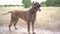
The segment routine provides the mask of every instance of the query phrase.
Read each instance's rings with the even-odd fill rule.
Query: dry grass
[[[60,7],[41,7],[41,10],[43,11],[39,12],[38,10],[37,15],[37,17],[35,23],[35,27],[38,28],[43,29],[56,30],[54,31],[59,30],[60,32]],[[20,10],[24,10],[26,8],[20,7],[2,7],[4,8],[0,8],[0,22],[0,26],[3,25],[8,25],[10,21],[10,14],[5,15],[1,15],[2,14],[7,12],[11,10],[19,9]],[[21,24],[25,25],[26,23],[22,20],[20,19],[17,24],[23,25]],[[24,22],[24,23],[23,24],[23,22]]]

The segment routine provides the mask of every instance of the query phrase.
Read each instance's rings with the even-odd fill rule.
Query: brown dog
[[[33,2],[32,4],[32,8],[27,11],[19,10],[10,11],[10,12],[4,14],[4,15],[10,13],[11,13],[11,20],[9,26],[9,30],[11,30],[11,28],[10,28],[12,25],[13,23],[16,30],[17,29],[16,26],[16,24],[19,18],[20,18],[26,21],[27,23],[28,30],[28,34],[30,34],[30,21],[32,24],[32,30],[33,34],[35,34],[34,31],[34,22],[36,18],[36,14],[39,9],[40,12],[40,4],[37,2]]]

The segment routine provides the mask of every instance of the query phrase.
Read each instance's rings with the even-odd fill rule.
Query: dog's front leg
[[[30,34],[30,21],[27,22],[28,34]]]
[[[36,18],[36,14],[32,16],[32,33],[35,34],[34,29],[34,23]]]
[[[35,34],[34,29],[34,20],[32,23],[32,33]]]

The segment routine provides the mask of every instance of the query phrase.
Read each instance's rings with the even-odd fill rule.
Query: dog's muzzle
[[[41,8],[40,4],[38,5],[37,6],[37,10],[40,11],[41,11],[40,6]]]

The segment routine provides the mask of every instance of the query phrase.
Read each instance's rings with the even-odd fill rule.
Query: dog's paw
[[[32,34],[37,34],[35,32]]]
[[[17,30],[17,28],[14,29]]]

